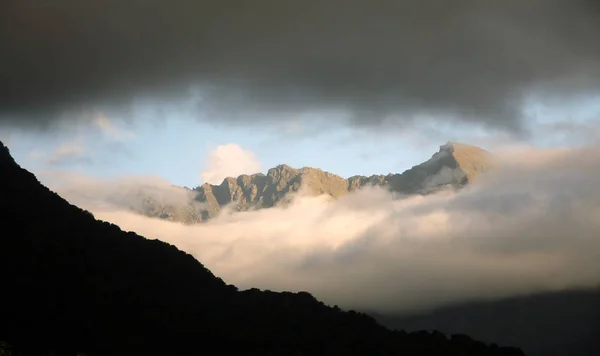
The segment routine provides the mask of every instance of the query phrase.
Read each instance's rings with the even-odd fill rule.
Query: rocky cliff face
[[[233,207],[238,211],[246,211],[252,209],[268,208],[278,204],[285,204],[291,197],[291,193],[296,193],[302,188],[307,194],[318,195],[326,194],[336,198],[367,186],[381,186],[403,195],[426,194],[448,187],[459,188],[471,181],[479,174],[493,167],[491,153],[471,145],[449,142],[444,145],[428,160],[400,174],[374,175],[369,177],[361,176],[354,176],[347,179],[320,169],[307,167],[296,169],[284,164],[271,168],[266,174],[242,175],[236,178],[228,177],[219,185],[204,184],[194,189],[197,194],[196,201],[204,204],[195,210],[190,205],[186,207],[160,206],[153,204],[151,199],[146,199],[142,213],[149,216],[188,223],[193,223],[205,221],[218,215],[225,206]]]
[[[337,197],[348,193],[348,181],[342,177],[314,168],[307,167],[296,169],[284,164],[270,169],[266,174],[242,175],[236,178],[227,178],[219,185],[205,184],[195,189],[198,193],[197,201],[207,203],[206,217],[215,217],[223,207],[230,204],[235,204],[235,208],[239,211],[272,207],[277,204],[284,204],[291,193],[298,192],[302,187],[310,194],[318,195],[325,194]]]

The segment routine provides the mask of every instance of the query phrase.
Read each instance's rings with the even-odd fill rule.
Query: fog
[[[193,255],[219,277],[243,289],[253,287],[275,290],[308,291],[326,303],[342,307],[383,312],[404,312],[473,300],[491,299],[537,292],[597,285],[600,281],[600,190],[596,189],[600,178],[600,147],[549,150],[529,148],[498,152],[499,166],[459,192],[445,191],[436,194],[398,199],[382,189],[367,188],[335,200],[298,193],[289,206],[239,213],[227,211],[207,223],[190,226],[147,217],[132,212],[129,208],[135,201],[140,184],[146,187],[145,193],[174,200],[179,204],[189,203],[191,196],[189,191],[173,187],[155,178],[135,177],[108,180],[61,172],[38,172],[39,179],[71,202],[91,211],[99,219],[106,220],[150,238],[166,241]]]

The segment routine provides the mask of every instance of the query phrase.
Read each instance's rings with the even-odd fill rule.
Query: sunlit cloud
[[[231,144],[221,145],[211,149],[205,161],[204,168],[200,175],[203,183],[220,184],[225,177],[235,177],[242,174],[252,174],[260,172],[261,166],[254,153],[243,148],[236,144],[230,143]]]
[[[81,184],[81,178],[71,175],[52,181],[42,177],[64,197],[89,210],[98,218],[116,223],[124,229],[169,242],[192,254],[217,275],[242,288],[258,287],[276,290],[307,290],[326,302],[344,307],[378,311],[407,311],[473,300],[488,299],[597,284],[600,280],[600,195],[596,187],[600,174],[600,149],[594,148],[543,150],[519,147],[500,155],[500,166],[460,192],[443,191],[438,194],[397,199],[382,188],[368,188],[336,200],[298,194],[289,206],[239,213],[223,211],[220,216],[206,223],[189,226],[146,217],[126,209],[135,197],[125,192],[135,186],[118,180]],[[189,194],[174,195],[183,204],[190,200]],[[106,200],[117,191],[122,201]]]

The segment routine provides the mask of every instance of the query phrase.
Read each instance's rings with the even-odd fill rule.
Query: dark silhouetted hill
[[[490,346],[460,335],[447,338],[442,334],[424,332],[409,334],[389,330],[377,324],[371,317],[326,306],[307,293],[278,293],[255,290],[240,291],[215,276],[193,257],[164,242],[146,239],[131,232],[123,232],[115,225],[97,220],[89,213],[69,203],[39,183],[33,174],[19,167],[13,160],[7,148],[0,144],[0,213],[2,229],[0,233],[0,339],[9,342],[22,356],[44,354],[35,352],[54,350],[54,355],[74,355],[76,350],[92,355],[417,355],[523,355],[518,349]]]
[[[410,330],[441,330],[445,332],[466,333],[480,340],[519,345],[529,356],[577,356],[600,355],[600,288],[585,290],[577,290],[557,292],[510,298],[504,300],[472,303],[442,308],[430,312],[408,316],[378,316],[377,320],[389,327]]]

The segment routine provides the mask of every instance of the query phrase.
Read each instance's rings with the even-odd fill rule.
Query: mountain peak
[[[5,173],[4,170],[6,170],[8,166],[9,167],[18,167],[17,163],[16,162],[12,156],[10,152],[10,150],[1,140],[0,142],[0,163],[3,167],[3,168],[0,172]]]
[[[283,174],[296,174],[298,173],[298,169],[296,169],[286,164],[280,164],[268,170],[267,175],[270,176],[279,176]]]
[[[473,179],[478,174],[486,171],[493,166],[492,154],[490,152],[479,147],[462,143],[449,141],[444,145],[440,147],[440,152],[444,151],[450,153],[456,161],[457,165],[466,175],[469,180]]]
[[[12,157],[11,157],[9,148],[1,141],[0,142],[0,159],[4,160],[7,159],[12,160]]]
[[[209,209],[205,215],[215,217],[224,205],[235,203],[239,211],[257,208],[267,208],[290,199],[288,194],[296,192],[304,187],[309,194],[319,195],[326,194],[336,198],[370,185],[380,186],[402,194],[425,194],[445,186],[459,187],[467,183],[477,174],[487,169],[490,153],[478,147],[462,143],[450,141],[440,147],[439,152],[435,153],[431,159],[400,174],[374,175],[370,177],[356,176],[346,179],[318,168],[307,167],[295,168],[285,164],[280,164],[268,170],[267,174],[243,175],[236,178],[226,178],[220,186],[204,185],[196,189],[200,194],[198,200],[208,203]]]
[[[280,164],[275,167],[274,168],[278,170],[296,170],[296,169],[286,164]]]
[[[485,150],[477,146],[455,141],[447,141],[446,143],[440,146],[440,150],[438,151],[444,151],[452,153],[455,152],[463,150],[474,150],[485,151]]]
[[[454,142],[450,141],[449,141],[444,144],[440,146],[439,152],[445,151],[450,152],[452,152],[454,149]]]

